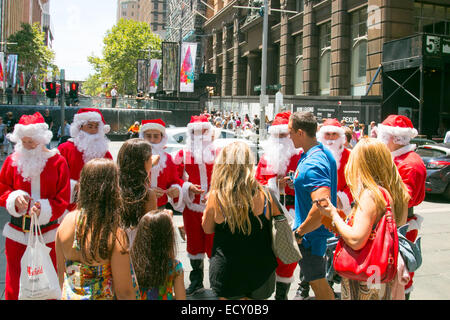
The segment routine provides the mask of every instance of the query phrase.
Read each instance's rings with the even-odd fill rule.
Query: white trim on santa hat
[[[273,125],[268,128],[268,132],[270,135],[274,135],[285,134],[289,133],[289,131],[288,124],[282,124],[278,125]]]
[[[397,144],[404,145],[408,145],[411,139],[412,139],[418,135],[418,131],[414,128],[406,127],[397,127],[380,124],[378,126],[378,136],[389,135],[394,137],[394,142]]]
[[[25,137],[29,137],[41,144],[47,144],[52,140],[53,134],[48,128],[50,127],[45,123],[36,123],[34,124],[30,124],[26,125],[18,124],[15,125],[14,130],[12,134],[8,134],[7,137],[11,142],[16,143],[20,140]]]
[[[164,136],[166,132],[166,128],[162,125],[158,123],[145,123],[147,124],[143,124],[140,129],[140,132],[144,132],[148,130],[156,130],[160,131]]]

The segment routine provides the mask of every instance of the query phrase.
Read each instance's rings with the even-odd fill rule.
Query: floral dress
[[[111,266],[109,263],[96,266],[92,266],[79,262],[67,260],[65,264],[66,268],[64,279],[62,294],[62,300],[114,300],[115,296],[113,288],[113,280]],[[80,247],[77,240],[77,232],[76,232],[78,225],[83,218],[83,213],[80,213],[77,219],[75,230],[74,241],[72,247],[73,248],[80,251]],[[131,269],[133,286],[136,290],[136,299],[140,299],[139,289],[137,291],[137,281],[134,273],[134,269],[131,264]]]
[[[140,292],[141,296],[141,300],[174,300],[174,296],[173,287],[176,276],[177,277],[183,273],[183,267],[181,262],[175,259],[169,264],[170,271],[167,279],[164,285],[148,289],[141,288]]]

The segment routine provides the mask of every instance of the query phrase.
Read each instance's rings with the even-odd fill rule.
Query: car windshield
[[[180,133],[172,134],[168,133],[168,144],[185,144],[186,138],[186,132],[178,132]]]
[[[433,158],[442,157],[446,155],[447,154],[443,151],[435,149],[429,148],[419,148],[415,151],[422,157],[426,157]]]

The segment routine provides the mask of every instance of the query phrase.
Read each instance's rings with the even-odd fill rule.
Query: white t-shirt
[[[117,90],[113,88],[111,91],[111,95],[112,97],[116,97],[117,95]]]

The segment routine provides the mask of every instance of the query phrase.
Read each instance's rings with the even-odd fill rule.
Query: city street
[[[411,295],[411,300],[435,300],[450,299],[450,202],[445,200],[441,197],[435,196],[427,196],[424,202],[415,209],[415,213],[420,214],[424,219],[421,232],[419,234],[422,238],[422,247],[423,263],[420,269],[416,272],[414,286],[414,290]],[[178,258],[182,261],[185,272],[185,283],[187,288],[189,282],[189,274],[191,267],[186,252],[186,242],[178,242]],[[4,299],[4,283],[6,264],[4,252],[4,245],[5,239],[2,235],[0,238],[0,299]],[[209,264],[206,258],[205,263],[205,279],[204,283],[206,290],[192,298],[201,300],[210,299],[215,299],[214,295],[209,288],[208,269]],[[4,208],[0,208],[0,226],[1,230],[10,217]],[[115,160],[122,142],[111,142],[110,147],[111,152]],[[291,300],[294,296],[299,282],[296,280],[291,287],[289,294]],[[176,225],[183,225],[182,216],[176,215],[174,219]],[[295,272],[295,279],[298,279],[299,267]],[[340,292],[340,288],[337,284],[334,288],[336,292]]]

